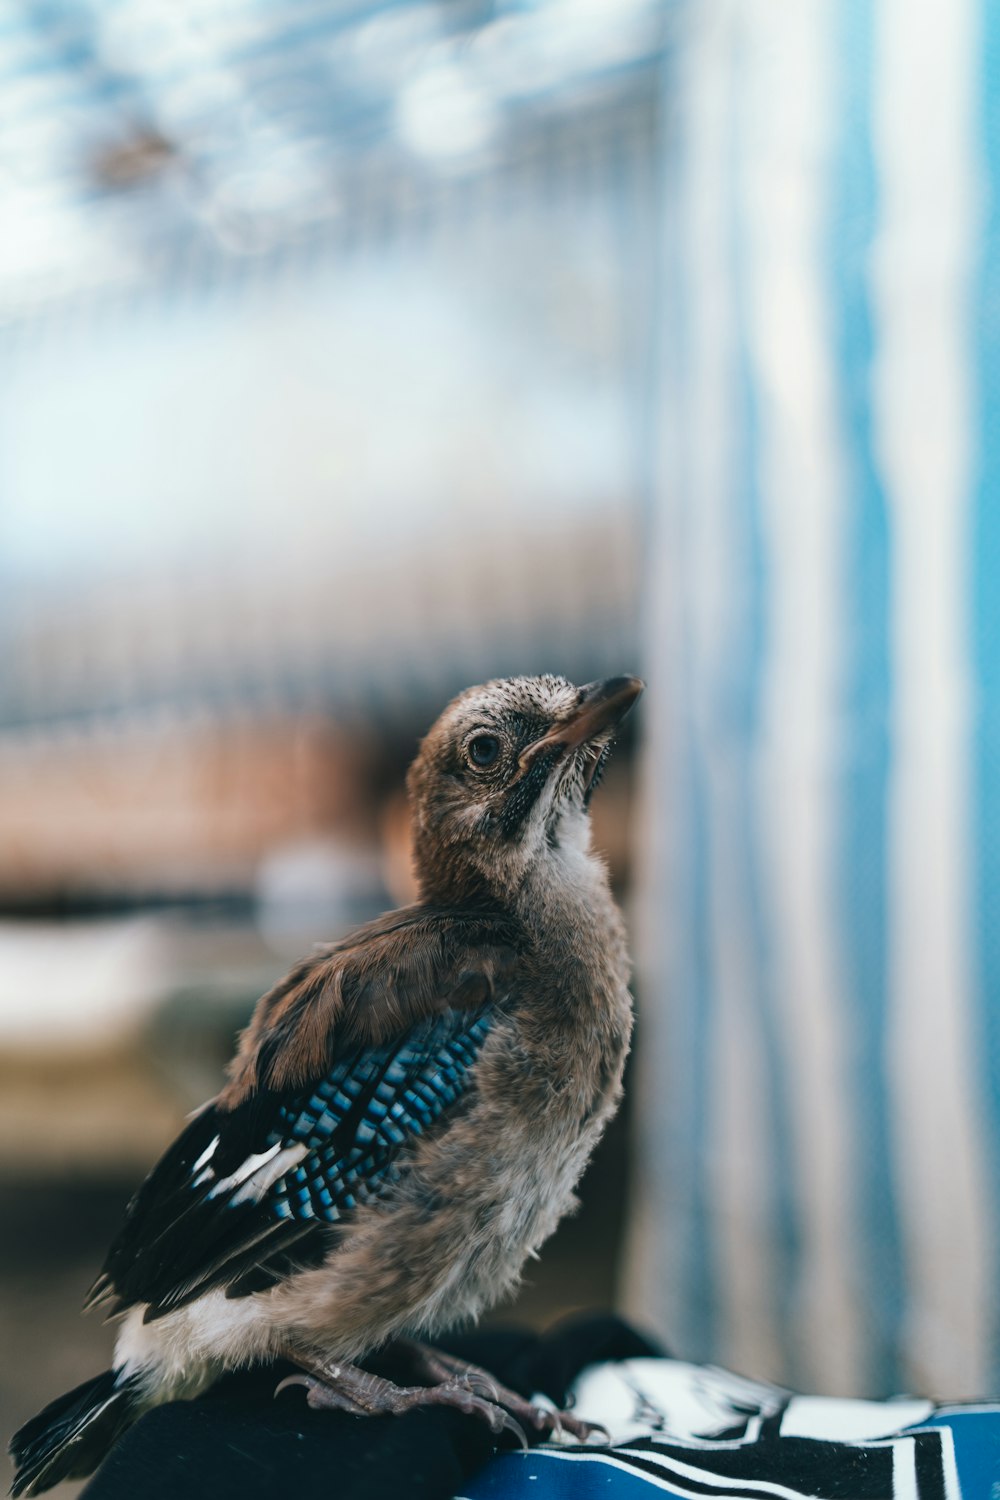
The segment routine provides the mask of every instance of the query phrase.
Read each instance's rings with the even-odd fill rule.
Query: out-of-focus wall
[[[678,1350],[812,1389],[880,1393],[907,1388],[953,1396],[986,1394],[1000,1382],[998,1299],[1000,1012],[998,673],[1000,642],[1000,369],[1000,28],[996,6],[972,0],[946,6],[741,2],[681,6],[665,86],[658,502],[649,574],[648,863],[644,931],[645,1000],[638,1049],[641,1131],[628,1306],[653,1318]]]
[[[0,900],[9,910],[58,897],[63,901],[170,895],[186,897],[253,888],[260,863],[273,848],[335,832],[344,841],[362,846],[372,840],[375,814],[370,789],[372,761],[379,759],[364,734],[347,735],[322,718],[272,718],[245,714],[233,720],[183,719],[7,734],[0,738]]]
[[[0,1147],[0,1432],[106,1363],[109,1334],[76,1315],[129,1195],[190,1111],[218,1089],[235,1037],[259,995],[314,944],[415,895],[402,779],[418,738],[456,690],[496,674],[558,670],[580,681],[633,669],[638,642],[648,318],[651,293],[660,0],[462,6],[419,0],[373,6],[210,0],[193,8],[141,4],[5,8],[0,3]],[[622,1120],[591,1167],[580,1216],[561,1230],[516,1314],[537,1323],[610,1297],[623,1220],[626,1147]],[[596,835],[620,891],[628,892],[631,745],[626,737],[595,802]]]

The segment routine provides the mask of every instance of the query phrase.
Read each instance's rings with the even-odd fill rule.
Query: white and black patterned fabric
[[[579,1500],[592,1494],[611,1500],[654,1500],[655,1495],[685,1500],[741,1500],[769,1496],[789,1500],[964,1500],[987,1500],[1000,1468],[1000,1405],[937,1406],[926,1400],[873,1401],[797,1396],[776,1387],[747,1380],[719,1368],[666,1359],[645,1358],[592,1366],[581,1375],[571,1392],[577,1414],[608,1427],[613,1446],[599,1450],[543,1445],[527,1455],[505,1455],[483,1470],[463,1491],[464,1500]]]

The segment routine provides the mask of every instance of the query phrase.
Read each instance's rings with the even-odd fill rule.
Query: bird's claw
[[[501,1391],[497,1384],[488,1376],[476,1370],[470,1370],[454,1378],[454,1383],[461,1385],[474,1394],[481,1397],[494,1404],[499,1404]]]
[[[273,1395],[275,1399],[284,1390],[293,1386],[303,1386],[307,1388],[314,1382],[313,1378],[303,1374],[293,1374],[283,1378],[275,1388]]]
[[[496,1408],[502,1412],[503,1420],[499,1431],[508,1431],[514,1435],[522,1451],[528,1452],[529,1448],[527,1437],[523,1429],[516,1419],[502,1408]]]
[[[314,1374],[307,1371],[293,1373],[283,1378],[274,1391],[275,1396],[289,1387],[302,1386],[306,1389],[308,1405],[314,1409],[334,1409],[360,1416],[403,1413],[422,1406],[435,1405],[447,1406],[485,1421],[495,1437],[509,1431],[524,1450],[529,1446],[523,1427],[499,1402],[482,1393],[487,1386],[492,1394],[500,1394],[488,1376],[480,1381],[466,1376],[465,1372],[449,1375],[448,1379],[431,1386],[401,1387],[349,1365],[338,1365],[335,1372],[331,1369]]]
[[[603,1424],[597,1423],[582,1423],[581,1425],[589,1430],[583,1440],[585,1443],[596,1434],[601,1434],[598,1445],[603,1446],[611,1446],[613,1441],[611,1433]]]
[[[553,1407],[534,1404],[501,1384],[481,1368],[425,1348],[418,1349],[424,1373],[436,1378],[436,1384],[403,1387],[348,1364],[325,1367],[317,1365],[288,1375],[276,1386],[275,1395],[292,1386],[304,1386],[310,1408],[339,1410],[362,1416],[398,1414],[424,1406],[443,1405],[485,1421],[496,1438],[509,1432],[524,1451],[530,1447],[523,1424],[532,1426],[537,1432],[563,1442],[567,1435],[584,1444],[598,1431],[610,1442],[607,1430]]]
[[[473,1389],[470,1381],[461,1376],[431,1387],[418,1388],[408,1393],[407,1406],[434,1404],[451,1406],[468,1415],[475,1415],[486,1421],[494,1435],[499,1436],[506,1431],[513,1435],[522,1449],[527,1450],[529,1446],[524,1430],[515,1417],[496,1401],[479,1394]]]
[[[499,1382],[485,1370],[429,1345],[408,1341],[400,1341],[400,1346],[410,1352],[418,1375],[451,1387],[460,1386],[485,1399],[490,1405],[502,1407],[517,1420],[519,1431],[523,1433],[522,1424],[529,1425],[539,1433],[560,1441],[570,1438],[584,1444],[599,1431],[605,1442],[610,1443],[610,1436],[603,1427],[587,1422],[555,1407],[535,1404]]]
[[[354,1415],[368,1415],[367,1410],[349,1395],[335,1386],[315,1376],[305,1373],[297,1373],[285,1377],[276,1387],[274,1393],[275,1399],[284,1389],[295,1386],[305,1387],[307,1403],[312,1410],[335,1410],[344,1411]]]
[[[599,1446],[610,1446],[612,1441],[610,1433],[602,1424],[584,1421],[568,1412],[554,1412],[553,1435],[560,1442],[567,1433],[580,1444],[587,1444],[599,1433]]]

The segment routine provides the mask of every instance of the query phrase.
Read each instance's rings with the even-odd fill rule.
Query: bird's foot
[[[351,1364],[339,1363],[326,1365],[309,1363],[296,1356],[295,1361],[302,1369],[301,1373],[288,1376],[277,1386],[275,1394],[292,1385],[305,1386],[309,1406],[315,1409],[336,1409],[362,1416],[397,1415],[421,1406],[438,1405],[450,1407],[485,1421],[495,1436],[509,1431],[526,1450],[528,1443],[522,1427],[501,1404],[479,1393],[470,1383],[459,1378],[448,1377],[431,1386],[400,1386]]]
[[[569,1412],[534,1404],[499,1382],[486,1370],[428,1345],[408,1340],[400,1340],[393,1347],[404,1350],[412,1359],[418,1378],[464,1384],[469,1390],[506,1410],[521,1424],[534,1427],[538,1432],[559,1438],[566,1434],[584,1444],[596,1434],[600,1434],[605,1442],[610,1442],[610,1436],[602,1426],[583,1421]]]

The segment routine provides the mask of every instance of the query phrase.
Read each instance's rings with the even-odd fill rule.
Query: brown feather
[[[444,911],[420,904],[384,915],[300,963],[260,1001],[230,1069],[230,1076],[216,1103],[224,1110],[233,1110],[259,1088],[282,1090],[303,1086],[322,1074],[332,1057],[353,1045],[380,1045],[421,1019],[449,1008],[474,1007],[498,996],[515,962],[520,943],[518,925],[512,917],[487,911]]]

